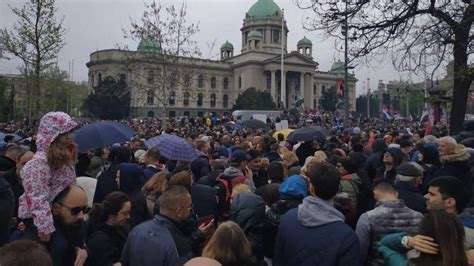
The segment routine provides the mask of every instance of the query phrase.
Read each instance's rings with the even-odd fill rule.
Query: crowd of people
[[[461,144],[474,136],[473,123],[466,123],[465,132],[451,137],[443,126],[439,126],[426,136],[423,123],[354,118],[345,124],[330,116],[316,116],[290,119],[290,127],[321,126],[329,132],[325,137],[303,142],[289,141],[286,135],[267,129],[237,128],[232,119],[186,118],[169,120],[165,128],[158,119],[123,121],[136,132],[136,136],[127,142],[80,152],[74,141],[74,130],[83,124],[60,112],[51,112],[43,116],[35,133],[14,126],[15,133],[28,132],[23,141],[6,135],[0,152],[0,265],[17,266],[24,265],[53,266],[66,265],[129,265],[133,266],[162,265],[288,266],[295,265],[473,265],[474,258],[474,204],[471,200],[474,174],[474,148]],[[197,153],[193,161],[170,160],[161,154],[159,147],[145,147],[144,140],[163,133],[174,134],[186,139]]]

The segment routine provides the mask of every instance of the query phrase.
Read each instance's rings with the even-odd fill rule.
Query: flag
[[[430,135],[431,134],[434,123],[434,115],[433,115],[431,110],[427,112],[429,113],[428,114],[429,118],[426,125],[425,129],[425,133],[424,136]]]
[[[344,93],[344,80],[336,80],[336,88],[337,96],[339,97],[343,97]]]
[[[388,111],[388,109],[386,105],[385,105],[383,109],[383,112],[385,116],[387,119],[391,119],[391,117]]]
[[[427,106],[425,106],[422,113],[420,120],[420,124],[426,116],[429,116],[429,112],[427,108],[425,107]]]
[[[413,122],[413,117],[411,113],[410,112],[408,119],[409,122]]]

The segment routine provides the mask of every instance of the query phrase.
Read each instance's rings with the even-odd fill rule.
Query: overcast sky
[[[65,16],[64,25],[68,30],[66,37],[66,44],[59,54],[59,64],[60,68],[67,71],[70,63],[74,59],[74,70],[72,74],[75,81],[82,81],[87,80],[87,68],[85,64],[89,61],[89,54],[97,50],[115,48],[117,44],[122,45],[128,45],[132,48],[136,47],[137,43],[123,38],[122,28],[128,29],[130,24],[130,18],[138,19],[144,10],[143,0],[57,0],[57,6],[59,10],[58,17]],[[195,37],[204,57],[208,57],[210,53],[209,45],[215,40],[217,45],[211,54],[217,54],[221,44],[228,40],[235,46],[234,54],[240,53],[241,43],[241,35],[240,31],[245,14],[256,0],[187,0],[189,21],[200,23],[200,31]],[[313,57],[319,64],[319,69],[323,71],[329,70],[334,60],[343,59],[343,54],[334,50],[334,40],[324,38],[322,33],[308,32],[303,29],[302,22],[303,18],[314,15],[309,11],[300,10],[292,0],[274,0],[280,7],[285,9],[285,18],[290,31],[288,43],[289,50],[296,50],[296,44],[304,35],[313,42]],[[370,78],[370,88],[375,90],[378,80],[396,80],[409,77],[406,73],[399,74],[392,67],[388,60],[386,63],[374,63],[372,67],[359,66],[354,69],[355,74],[359,81],[357,85],[357,94],[365,93],[365,86],[362,81]],[[7,5],[20,6],[25,2],[18,0],[0,0],[0,27],[12,28],[16,18]],[[20,63],[15,60],[0,60],[0,73],[7,74],[15,74]],[[170,0],[178,4],[183,1],[177,0]],[[421,78],[412,75],[413,80]]]

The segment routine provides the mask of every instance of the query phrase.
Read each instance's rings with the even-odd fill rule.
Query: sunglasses
[[[71,207],[73,208],[64,205],[60,203],[57,203],[60,205],[64,207],[69,210],[71,215],[76,216],[83,212],[83,214],[87,214],[90,210],[91,209],[87,206]]]

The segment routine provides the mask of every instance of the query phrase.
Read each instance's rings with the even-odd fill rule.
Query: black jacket
[[[96,203],[98,202],[101,203],[107,194],[108,194],[119,189],[117,184],[116,181],[116,175],[119,168],[119,164],[113,164],[97,178],[97,183],[93,202]]]
[[[15,202],[14,195],[12,191],[8,182],[4,178],[0,178],[0,237],[0,247],[8,242],[10,234],[10,226],[12,219],[15,207]]]
[[[405,200],[404,201],[407,207],[411,209],[421,213],[424,214],[427,212],[426,207],[426,201],[424,197],[412,182],[402,182],[398,181],[395,183],[395,187],[398,193],[399,199]]]
[[[209,216],[214,216],[216,219],[219,215],[219,210],[216,192],[213,188],[204,185],[193,183],[192,188],[192,201],[194,205],[194,210],[198,218]]]
[[[199,184],[200,184],[212,187],[216,185],[216,182],[217,178],[224,172],[221,170],[212,170],[214,171],[210,171],[207,176],[204,176],[200,178],[197,182]]]
[[[110,266],[120,261],[122,250],[124,246],[127,239],[128,231],[122,227],[114,227],[106,224],[102,224],[97,227],[95,232],[88,238],[87,244],[89,251],[86,266]]]
[[[298,158],[300,166],[303,166],[307,157],[312,156],[313,156],[316,151],[317,150],[312,147],[312,143],[310,142],[305,142],[298,147],[295,152]]]
[[[193,174],[194,180],[199,180],[202,176],[207,176],[210,171],[210,166],[208,158],[204,155],[199,155],[196,159],[192,161],[191,166],[191,170]]]

